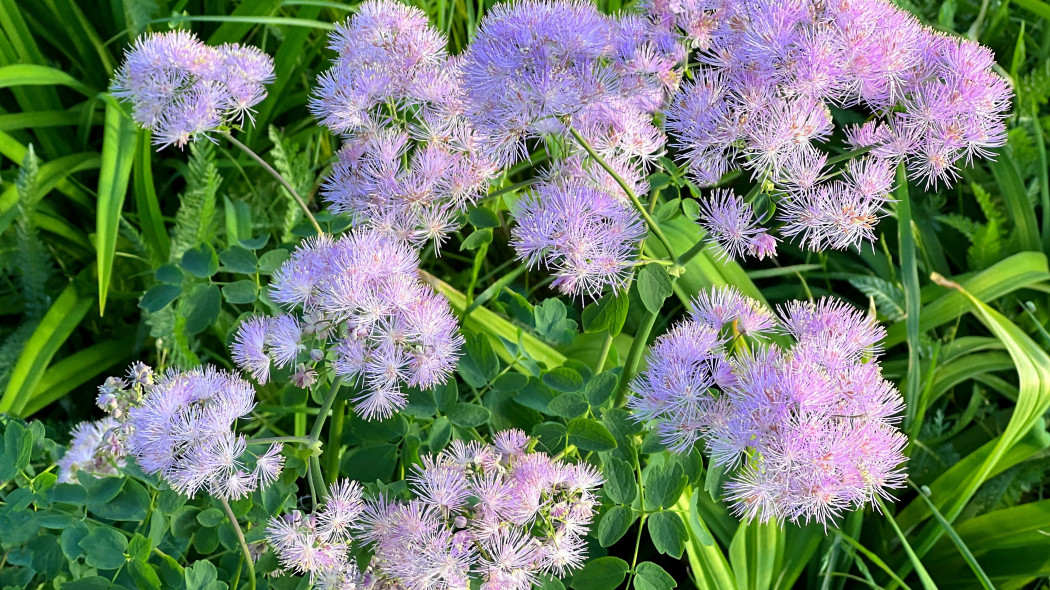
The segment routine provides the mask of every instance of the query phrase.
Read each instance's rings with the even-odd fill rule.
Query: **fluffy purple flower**
[[[241,324],[231,346],[231,356],[239,368],[248,373],[262,385],[268,382],[272,365],[281,368],[293,364],[303,348],[302,342],[303,334],[301,325],[295,317],[285,314],[272,317],[253,317],[246,320]]]
[[[237,420],[249,414],[255,404],[255,392],[249,384],[235,375],[209,366],[184,372],[170,371],[158,379],[140,365],[133,365],[128,382],[109,380],[100,390],[100,405],[111,411],[122,425],[115,432],[120,443],[146,473],[159,473],[176,492],[192,497],[201,490],[226,499],[243,498],[261,485],[267,485],[276,480],[283,466],[280,444],[271,445],[268,451],[260,455],[247,451],[247,440],[233,430]]]
[[[274,551],[279,563],[284,570],[308,575],[315,586],[322,588],[352,588],[363,581],[351,553],[352,531],[364,509],[361,485],[347,479],[337,481],[329,496],[320,508],[309,514],[295,511],[283,516],[276,516],[271,519],[266,531],[267,542]]]
[[[519,257],[533,267],[543,266],[556,276],[553,285],[568,294],[597,298],[607,286],[617,291],[626,286],[635,261],[638,241],[646,234],[645,226],[637,213],[628,202],[584,182],[569,179],[562,182],[546,182],[536,186],[534,191],[518,203],[515,213],[518,224],[512,231],[511,242]]]
[[[888,490],[903,486],[906,437],[897,427],[904,404],[894,386],[882,377],[877,357],[878,343],[886,334],[874,319],[829,298],[816,303],[794,302],[784,308],[778,327],[770,311],[727,287],[698,297],[691,318],[679,323],[651,346],[647,369],[635,378],[629,403],[636,420],[649,422],[673,452],[685,452],[702,440],[714,464],[726,467],[732,473],[725,492],[736,513],[747,519],[827,523],[843,513],[874,502],[877,496],[890,498]],[[794,337],[796,343],[789,348],[766,344],[748,337],[778,328]]]
[[[273,63],[270,57],[256,48],[237,44],[227,44],[217,47],[207,46],[189,32],[177,30],[165,33],[155,33],[137,39],[134,48],[127,51],[124,62],[115,75],[113,82],[113,94],[132,104],[134,119],[154,134],[153,142],[161,147],[172,145],[182,148],[189,142],[225,126],[241,123],[246,115],[251,118],[253,107],[266,97],[265,85],[273,81]]]
[[[511,165],[527,156],[525,140],[540,135],[552,125],[557,130],[561,118],[577,113],[587,106],[609,99],[615,92],[616,79],[608,63],[615,26],[613,19],[600,13],[592,3],[580,1],[529,0],[495,5],[480,23],[474,39],[464,53],[462,62],[464,101],[467,117],[479,132],[486,147],[500,165]]]
[[[419,9],[391,0],[372,0],[361,5],[358,12],[329,36],[330,47],[339,53],[333,68],[322,74],[310,107],[323,124],[345,137],[333,171],[326,177],[321,191],[333,212],[349,214],[357,226],[368,226],[417,245],[431,241],[438,249],[447,235],[459,227],[461,214],[483,193],[496,168],[478,149],[474,131],[461,114],[459,60],[445,55],[446,37],[427,23],[426,15]]]
[[[778,203],[783,235],[797,238],[803,247],[813,250],[848,248],[873,239],[873,229],[893,187],[892,169],[903,160],[913,178],[925,179],[927,185],[950,184],[958,178],[957,166],[976,157],[988,157],[1005,142],[1005,119],[1012,93],[1007,82],[992,71],[992,51],[973,42],[957,40],[923,27],[915,18],[884,0],[837,2],[759,0],[744,3],[721,0],[655,0],[645,5],[651,22],[698,50],[692,81],[673,96],[665,124],[679,155],[699,185],[715,185],[730,170],[747,168]],[[826,144],[832,130],[830,106],[867,110],[874,118],[860,128],[846,129],[849,147],[870,149],[870,156],[845,164],[847,181],[832,179],[839,171],[826,170]]]
[[[119,422],[113,418],[108,416],[99,420],[78,423],[71,432],[71,440],[68,448],[58,463],[58,483],[78,483],[78,472],[82,471],[95,476],[117,475],[125,463],[123,446],[119,436]]]
[[[272,299],[290,310],[301,309],[303,321],[294,321],[288,316],[250,321],[239,333],[234,345],[235,357],[245,370],[254,370],[253,365],[239,359],[256,360],[261,368],[269,359],[290,363],[296,359],[297,351],[309,349],[329,349],[333,372],[359,385],[353,399],[357,412],[366,419],[387,417],[408,402],[402,388],[406,385],[428,389],[445,381],[454,369],[463,339],[446,300],[418,280],[418,255],[405,243],[373,230],[357,230],[339,239],[320,237],[301,245],[275,273],[270,287]],[[267,333],[260,340],[258,324],[267,321]],[[312,339],[309,347],[297,341],[303,333]]]
[[[770,248],[775,253],[775,239],[759,226],[753,214],[751,206],[731,191],[722,189],[713,191],[701,205],[701,225],[720,248],[723,256],[729,258],[742,258],[745,254],[763,258],[769,254]],[[774,240],[772,244],[767,243],[770,238]]]
[[[448,97],[453,94],[453,86],[441,74],[446,65],[446,38],[428,23],[426,15],[422,10],[391,0],[369,0],[358,5],[356,13],[329,35],[329,48],[339,53],[335,65],[319,77],[319,85],[310,104],[311,111],[336,133],[345,133],[357,128],[367,126],[375,106],[401,102],[420,95]]]
[[[507,431],[494,436],[510,453],[488,444],[455,442],[451,447],[434,457],[426,457],[409,481],[415,500],[401,502],[379,497],[367,502],[361,518],[359,540],[372,545],[373,557],[368,569],[376,583],[414,590],[426,590],[465,587],[473,580],[479,580],[481,588],[527,590],[541,573],[563,576],[580,567],[585,556],[585,537],[599,502],[595,493],[602,483],[601,475],[590,466],[565,464],[542,453],[525,453],[529,438],[521,431]]]

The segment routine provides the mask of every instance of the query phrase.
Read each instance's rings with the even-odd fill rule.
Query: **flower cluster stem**
[[[568,129],[575,139],[604,170],[611,175],[628,197],[633,205],[643,218],[666,251],[667,259],[674,261],[675,251],[669,240],[656,222],[642,204],[637,196],[623,178],[603,159],[577,130],[569,125]],[[675,264],[669,272],[673,276],[679,276],[685,270]]]
[[[260,156],[246,145],[236,139],[233,135],[226,131],[220,132],[227,140],[250,156],[269,173],[291,194],[315,229],[318,235],[324,234],[324,232],[316,219],[311,212],[302,198],[286,179]]]
[[[227,500],[223,498],[218,498],[220,501],[233,527],[244,557],[244,560],[248,570],[249,586],[249,590],[255,590],[256,586],[256,580],[254,563],[247,545],[243,531]]]

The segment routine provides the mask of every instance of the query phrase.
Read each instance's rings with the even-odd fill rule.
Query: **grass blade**
[[[114,261],[119,224],[136,150],[136,126],[114,98],[107,97],[104,134],[102,150],[102,160],[98,188],[97,223],[97,259],[100,315],[103,315]]]
[[[112,340],[101,342],[67,356],[48,368],[32,396],[25,405],[21,415],[26,418],[66,395],[75,388],[93,380],[115,366],[127,360],[133,350],[133,338],[124,340]]]
[[[889,512],[881,498],[875,497],[880,509],[900,540],[911,564],[914,568],[923,586],[927,590],[936,590],[937,586],[929,575],[922,563],[893,517]],[[894,580],[900,580],[900,577],[894,576]]]
[[[957,533],[952,526],[943,516],[930,499],[928,488],[920,488],[909,482],[911,486],[918,492],[920,497],[926,502],[935,518],[959,550],[966,562],[974,572],[983,587],[988,590],[994,590],[994,586],[970,550]]]
[[[920,319],[921,297],[917,270],[916,253],[909,194],[907,173],[903,163],[898,165],[896,174],[898,186],[896,190],[898,229],[900,253],[901,277],[905,299],[905,321],[908,355],[907,386],[904,393],[905,407],[905,428],[907,429],[917,417],[921,419],[924,409],[918,407],[922,387],[921,362],[919,357]]]
[[[91,298],[83,298],[78,295],[75,283],[71,283],[61,293],[41,320],[27,342],[11,372],[10,380],[0,400],[0,413],[5,412],[19,415],[36,390],[52,358],[84,317],[93,302]]]
[[[1043,251],[1034,209],[1030,204],[1025,186],[1016,162],[1009,152],[1003,151],[997,155],[997,159],[989,163],[997,185],[1000,189],[1009,215],[1014,224],[1015,233],[1019,245],[1023,250]]]
[[[865,547],[853,538],[837,529],[831,529],[836,533],[845,541],[866,557],[874,564],[885,572],[896,583],[906,590],[910,590],[910,587],[876,554]]]
[[[133,189],[139,221],[139,225],[145,240],[150,245],[157,260],[163,262],[169,260],[170,240],[165,225],[154,183],[152,168],[153,151],[151,145],[150,132],[139,129],[133,167]]]

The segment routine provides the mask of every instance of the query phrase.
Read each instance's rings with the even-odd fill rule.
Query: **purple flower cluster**
[[[685,55],[673,35],[652,30],[641,17],[627,16],[620,19],[601,14],[592,3],[583,1],[531,0],[498,4],[480,22],[476,36],[461,58],[465,114],[475,127],[485,150],[503,167],[528,157],[526,139],[564,133],[564,123],[570,121],[574,128],[600,130],[604,140],[652,155],[662,144],[662,135],[652,126],[650,114],[663,106],[668,95],[679,85],[680,73],[675,66]]]
[[[371,0],[360,5],[358,12],[331,34],[329,47],[339,53],[335,65],[319,77],[319,85],[310,107],[323,124],[344,136],[344,145],[322,191],[333,212],[349,214],[354,220],[417,245],[431,241],[439,248],[446,235],[459,227],[459,216],[485,189],[488,179],[496,173],[492,163],[477,152],[472,130],[463,117],[458,98],[458,61],[445,54],[446,37],[429,25],[423,11],[390,0]]]
[[[312,366],[326,358],[335,374],[356,381],[360,387],[354,398],[356,412],[366,419],[387,417],[407,403],[404,385],[427,389],[444,382],[453,371],[463,339],[458,332],[458,324],[446,300],[420,281],[418,273],[419,256],[405,243],[374,230],[356,230],[336,240],[324,235],[302,244],[274,274],[270,289],[272,299],[292,311],[299,310],[299,318],[291,315],[251,319],[243,323],[235,337],[231,355],[240,368],[263,383],[269,378],[272,365],[280,368],[298,363],[295,380],[304,387],[317,377]]]
[[[896,427],[904,403],[894,386],[882,377],[877,357],[884,330],[870,317],[828,298],[815,303],[795,301],[782,308],[779,319],[758,303],[727,287],[702,294],[695,300],[692,315],[657,340],[649,352],[648,367],[631,385],[635,394],[629,402],[636,420],[650,422],[670,449],[682,453],[703,439],[713,462],[733,471],[725,490],[735,512],[748,519],[828,522],[845,511],[858,509],[904,484],[903,452],[907,437]],[[762,340],[774,329],[792,336],[796,343],[786,349]]]
[[[71,432],[71,440],[67,451],[57,463],[59,472],[57,482],[62,483],[78,483],[78,472],[82,471],[95,476],[116,475],[125,464],[123,447],[117,432],[120,425],[117,420],[108,416],[99,420],[82,422],[76,425]]]
[[[543,453],[529,451],[530,441],[523,431],[511,430],[495,434],[492,444],[458,441],[435,457],[426,457],[408,480],[415,499],[404,501],[381,496],[361,503],[360,487],[346,481],[340,484],[320,512],[306,517],[298,513],[272,519],[267,536],[285,570],[309,574],[319,588],[403,588],[407,590],[443,590],[469,587],[473,581],[490,590],[528,590],[544,574],[563,576],[579,568],[587,555],[584,540],[599,501],[596,491],[603,481],[599,473],[589,465],[564,463]],[[351,538],[372,547],[373,559],[362,573],[347,556]]]
[[[1006,141],[1004,122],[1012,92],[1007,82],[992,71],[993,59],[990,49],[933,31],[886,0],[850,0],[837,2],[761,0],[752,2],[653,0],[647,6],[653,25],[677,34],[698,52],[692,81],[682,87],[667,112],[667,127],[697,183],[710,186],[732,169],[746,168],[783,202],[779,208],[785,236],[796,236],[809,249],[844,248],[869,240],[893,185],[893,167],[904,160],[913,177],[925,179],[927,185],[953,182],[959,162],[992,155],[991,150]],[[874,115],[869,122],[848,132],[851,148],[870,150],[870,154],[852,161],[842,180],[828,165],[827,155],[817,148],[834,131],[829,106],[864,108]]]
[[[531,195],[511,208],[519,223],[512,240],[520,258],[535,266],[542,265],[556,274],[555,286],[567,294],[598,297],[607,285],[615,290],[624,286],[637,256],[637,243],[646,230],[619,183],[594,160],[570,132],[577,132],[636,194],[647,194],[646,169],[664,149],[665,137],[652,120],[679,84],[681,72],[676,66],[686,55],[673,33],[654,30],[645,19],[631,14],[618,17],[601,14],[591,2],[547,0],[531,0],[496,5],[481,22],[476,36],[462,57],[462,101],[466,117],[474,127],[480,149],[503,167],[528,157],[529,140],[543,140],[553,161],[544,181]]]
[[[553,181],[543,183],[518,203],[514,211],[518,225],[513,229],[511,243],[520,258],[531,267],[542,267],[552,272],[556,278],[552,286],[572,295],[587,295],[597,299],[607,284],[617,291],[625,287],[633,271],[638,242],[647,231],[639,215],[628,202],[593,186],[570,177],[562,182]]]
[[[176,492],[192,497],[201,490],[224,499],[243,498],[259,487],[269,485],[278,477],[283,467],[282,444],[276,443],[260,456],[248,451],[246,438],[234,431],[235,421],[249,414],[255,403],[254,391],[249,384],[235,375],[209,366],[182,372],[172,370],[157,378],[147,366],[137,362],[129,371],[128,379],[110,378],[99,390],[98,405],[111,411],[121,424],[119,434],[124,450],[135,459],[145,473],[159,473]],[[254,458],[254,467],[249,467],[246,458]]]
[[[253,107],[266,97],[265,85],[273,81],[273,61],[268,55],[254,47],[235,44],[224,44],[218,47],[207,46],[188,31],[177,30],[140,37],[128,52],[113,81],[113,94],[131,103],[135,120],[154,133],[153,141],[161,147],[172,145],[182,148],[189,142],[225,126],[242,122],[245,116],[251,118]]]

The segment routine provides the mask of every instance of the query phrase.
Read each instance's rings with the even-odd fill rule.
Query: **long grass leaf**
[[[115,100],[111,97],[107,99],[102,152],[102,163],[99,176],[96,232],[97,232],[97,258],[100,316],[104,313],[115,254],[119,224],[136,150],[136,125]]]
[[[78,295],[75,283],[70,283],[62,292],[51,306],[31,335],[11,372],[11,377],[0,400],[0,413],[5,412],[19,415],[42,379],[48,365],[60,347],[69,337],[91,307],[93,300]]]
[[[1020,247],[1025,250],[1042,251],[1042,245],[1034,210],[1029,201],[1026,189],[1016,161],[1009,152],[1003,151],[989,165],[1003,197],[1007,211],[1014,225],[1014,232]]]
[[[901,543],[910,563],[915,570],[923,586],[927,590],[936,590],[937,587],[923,565],[918,555],[916,554],[908,540],[896,522],[893,515],[889,513],[887,508],[881,498],[876,497],[876,500],[886,520],[891,526]],[[894,576],[894,580],[901,580],[900,576]]]
[[[904,394],[905,408],[905,428],[909,427],[912,422],[924,414],[924,409],[918,406],[922,383],[921,362],[919,356],[920,319],[921,297],[919,284],[907,173],[902,162],[897,169],[896,207],[899,239],[901,274],[905,300],[905,321],[908,355],[907,386]]]
[[[932,502],[929,497],[929,493],[928,489],[920,489],[912,483],[912,486],[919,494],[929,507],[934,517],[958,549],[961,554],[976,576],[983,587],[988,590],[994,590],[994,586],[970,550],[949,522],[944,517]]]
[[[168,262],[170,250],[170,240],[165,225],[154,183],[152,168],[153,151],[151,145],[150,133],[143,129],[139,129],[133,167],[133,188],[140,229],[146,242],[153,250],[153,254],[159,263]]]
[[[843,540],[859,551],[874,564],[885,572],[892,579],[903,588],[906,590],[910,590],[910,587],[901,579],[895,573],[879,556],[865,547],[853,538],[837,529],[833,529],[840,537]]]
[[[970,276],[956,279],[959,284],[978,301],[985,302],[992,301],[1004,295],[1023,288],[1027,288],[1050,279],[1046,256],[1038,252],[1022,252],[1013,255],[980,272]],[[951,291],[921,309],[919,326],[920,332],[925,332],[953,320],[974,309],[970,299],[958,292]],[[884,343],[886,349],[906,341],[906,327],[904,322],[897,322],[887,328],[887,337]]]
[[[110,369],[126,361],[132,352],[134,340],[130,338],[122,340],[110,340],[98,343],[67,356],[49,367],[40,381],[35,391],[22,410],[22,416],[27,417],[37,412],[66,395],[75,388],[90,382]]]

